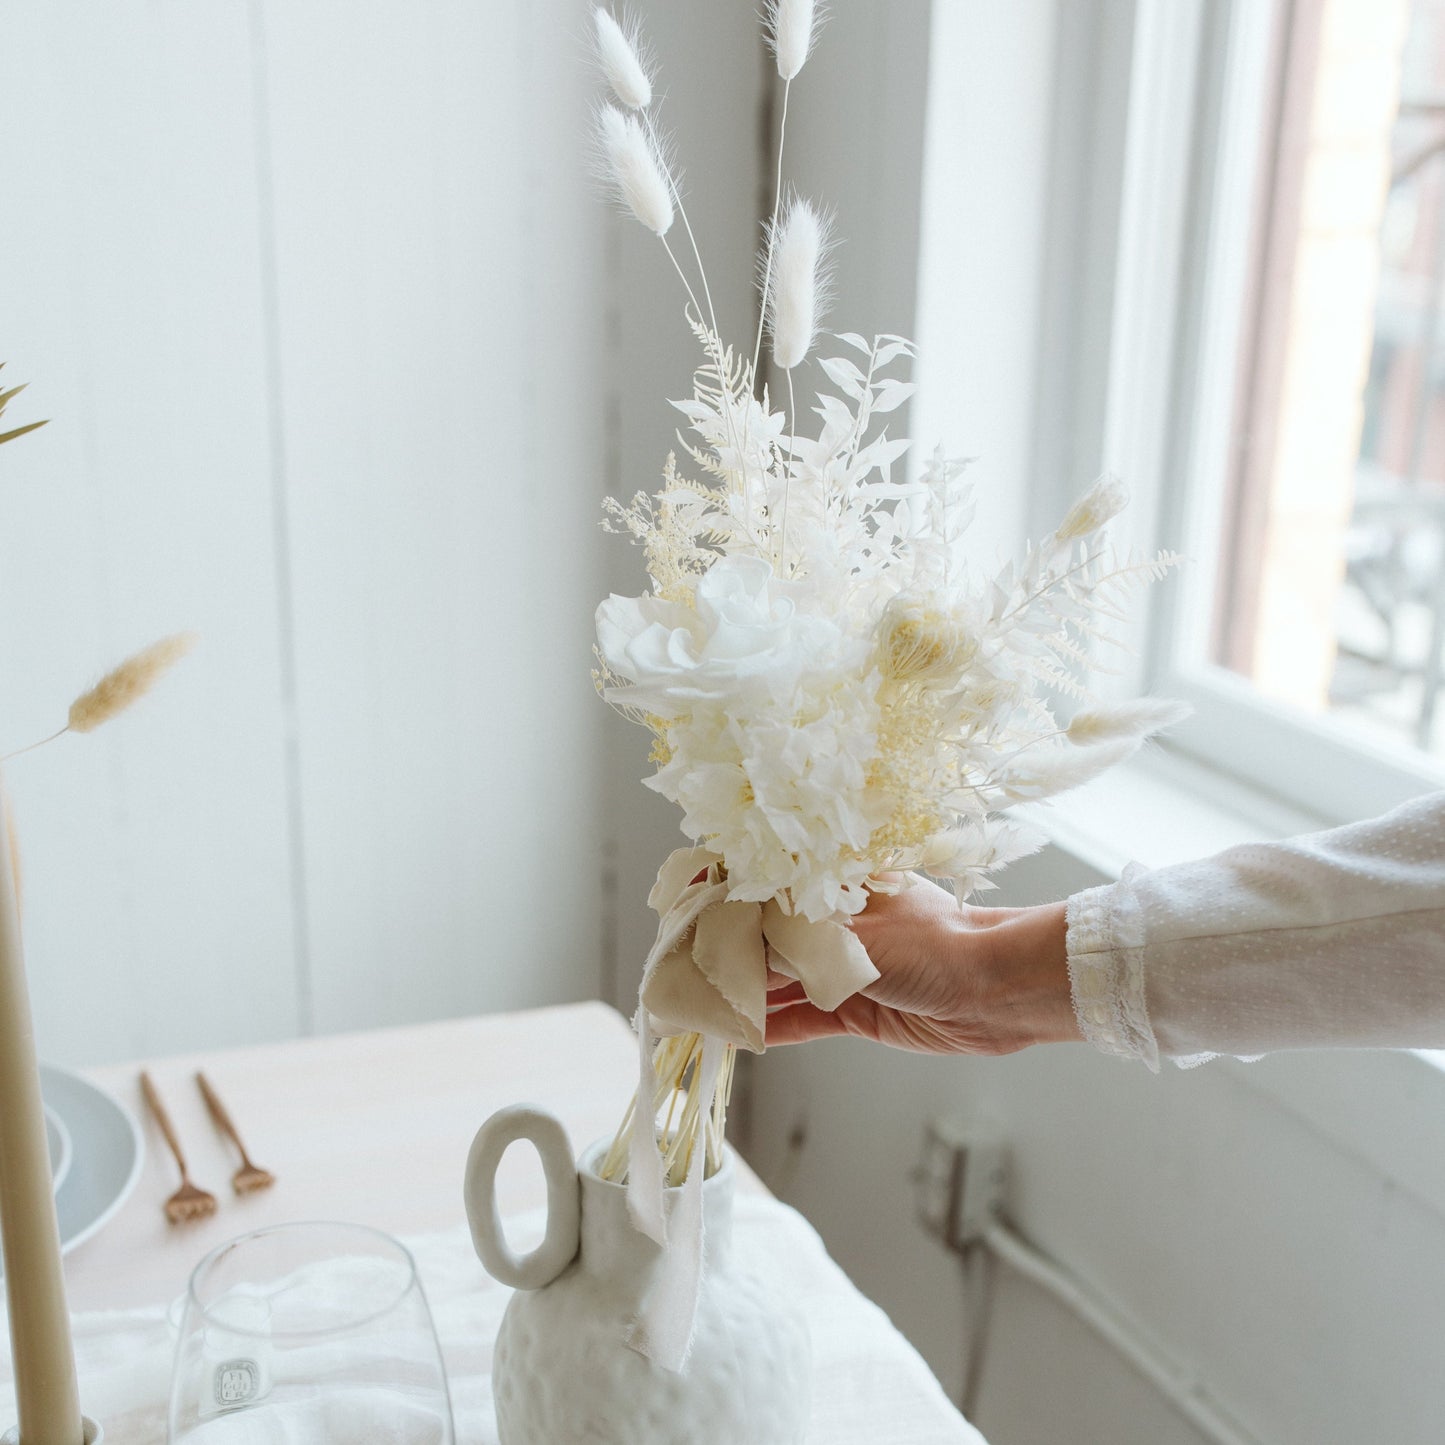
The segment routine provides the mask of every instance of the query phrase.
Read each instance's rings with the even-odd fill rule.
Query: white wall
[[[981,0],[935,4],[930,66],[913,81],[912,95],[927,97],[925,182],[922,190],[921,247],[915,271],[917,316],[888,329],[914,329],[920,346],[915,427],[924,454],[941,440],[950,454],[977,457],[972,473],[979,510],[970,542],[986,562],[1013,553],[1028,524],[1034,455],[1033,418],[1043,289],[1054,5],[1046,0],[998,6]]]
[[[5,377],[33,383],[9,415],[53,422],[5,451],[0,508],[0,752],[42,735],[102,668],[160,633],[195,626],[205,642],[157,697],[106,731],[15,760],[8,768],[27,872],[27,932],[41,1049],[76,1063],[590,995],[601,978],[603,807],[597,783],[609,720],[589,685],[590,617],[603,583],[597,504],[608,487],[608,420],[630,340],[603,309],[620,266],[608,221],[579,160],[590,101],[583,3],[326,3],[84,5],[71,0],[10,15],[0,56],[0,253],[6,257]]]

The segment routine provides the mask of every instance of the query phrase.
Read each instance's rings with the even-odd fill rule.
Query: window
[[[1114,347],[1105,458],[1127,477],[1159,477],[1157,536],[1194,559],[1151,635],[1151,687],[1193,700],[1198,715],[1179,735],[1180,747],[1329,822],[1369,814],[1445,781],[1445,45],[1445,0],[1250,0],[1177,6],[1141,2],[1134,10],[1111,341]],[[1138,440],[1157,416],[1152,449]]]
[[[1221,557],[1212,622],[1211,658],[1286,703],[1351,720],[1383,741],[1445,755],[1445,713],[1440,707],[1445,598],[1440,587],[1445,521],[1445,337],[1440,328],[1445,268],[1445,0],[1377,0],[1369,7],[1314,2],[1290,6],[1275,45],[1258,188],[1234,416],[1226,524],[1230,544]]]

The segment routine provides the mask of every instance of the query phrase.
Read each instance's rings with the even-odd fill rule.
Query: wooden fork
[[[208,1217],[216,1212],[218,1205],[214,1195],[194,1185],[190,1180],[184,1155],[174,1128],[153,1081],[147,1072],[142,1071],[140,1078],[142,1093],[177,1163],[181,1176],[181,1185],[173,1195],[165,1201],[164,1207],[168,1220],[173,1224],[188,1222]]]
[[[241,1195],[268,1188],[276,1182],[273,1174],[252,1164],[237,1130],[219,1097],[203,1073],[197,1072],[196,1081],[214,1122],[236,1147],[241,1157],[241,1166],[232,1177],[232,1186],[235,1193]]]

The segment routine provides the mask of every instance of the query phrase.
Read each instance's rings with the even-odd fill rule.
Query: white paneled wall
[[[51,730],[73,694],[107,664],[162,632],[195,626],[205,642],[158,697],[108,730],[18,759],[7,767],[27,870],[27,932],[42,1051],[77,1062],[555,1000],[595,993],[612,936],[604,913],[602,752],[617,729],[589,685],[590,620],[608,562],[596,528],[598,500],[619,479],[606,447],[634,418],[619,401],[621,379],[638,371],[658,398],[687,374],[692,352],[671,297],[624,250],[579,161],[589,102],[582,0],[437,0],[424,6],[267,0],[198,6],[172,0],[93,7],[69,0],[8,15],[0,62],[4,376],[33,383],[10,416],[53,423],[0,454],[0,753]],[[709,86],[741,117],[742,175],[751,178],[751,104],[760,81],[751,14],[687,5],[707,32]],[[650,480],[670,434],[660,407],[645,442]],[[723,292],[737,308],[747,278]]]
[[[112,1059],[144,1050],[292,1032],[298,1026],[291,851],[283,764],[287,726],[271,452],[250,41],[243,7],[171,5],[42,6],[9,16],[0,55],[1,253],[4,257],[3,374],[32,384],[8,415],[53,418],[51,425],[0,454],[0,744],[6,751],[54,729],[72,695],[117,657],[165,632],[195,626],[206,646],[168,686],[163,700],[99,733],[15,760],[9,773],[26,875],[27,933],[41,1051],[68,1060]]]
[[[586,118],[576,57],[583,7],[462,3],[358,7],[339,2],[265,5],[261,38],[273,207],[286,521],[291,547],[302,851],[315,1022],[322,1030],[528,1003],[596,991],[599,951],[597,748],[605,720],[589,685],[589,619],[598,594],[597,505],[603,490],[602,212],[575,163]],[[566,907],[546,901],[565,875]]]

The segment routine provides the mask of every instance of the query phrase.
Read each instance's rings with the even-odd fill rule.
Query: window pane
[[[1226,523],[1210,646],[1215,661],[1251,679],[1262,692],[1405,746],[1445,754],[1445,155],[1445,0],[1297,0],[1283,7],[1253,225],[1253,258],[1238,365]]]

